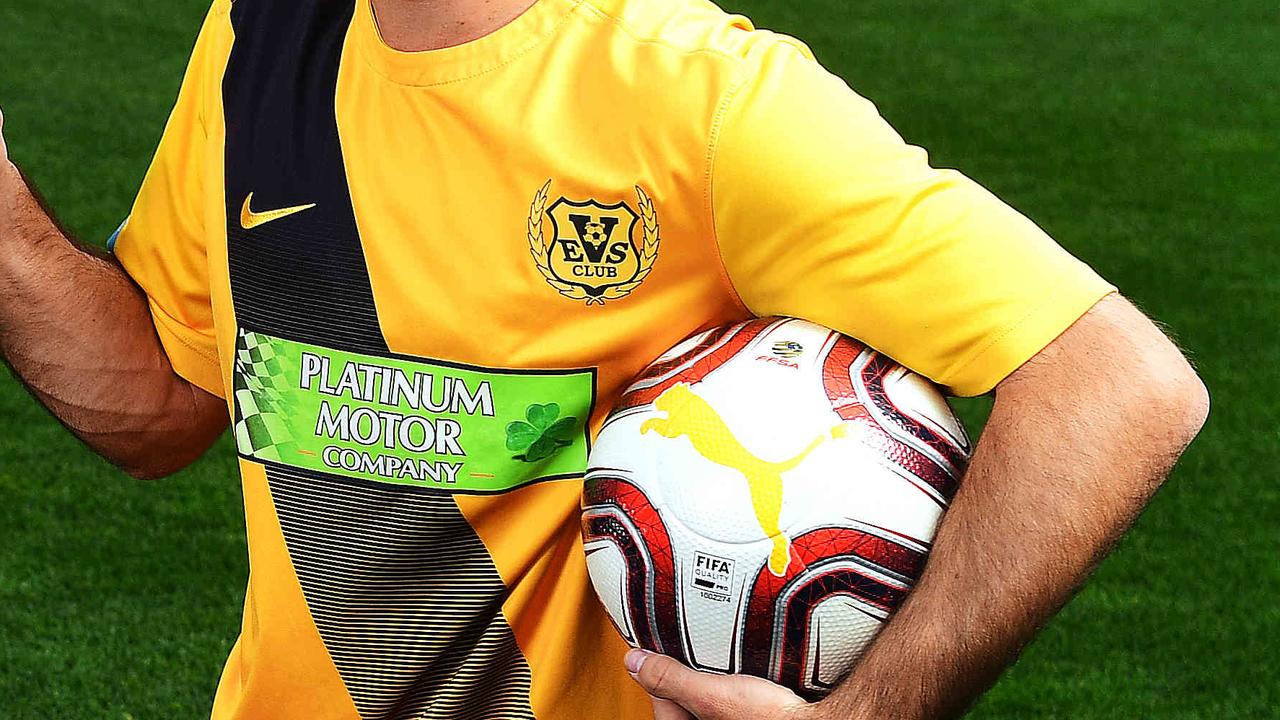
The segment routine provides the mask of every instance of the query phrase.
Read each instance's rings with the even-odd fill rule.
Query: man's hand
[[[627,669],[652,698],[655,720],[817,720],[814,708],[789,690],[760,678],[742,675],[718,675],[694,671],[671,658],[639,650],[631,650],[625,658]]]
[[[229,424],[226,402],[189,383],[174,372],[156,334],[146,297],[113,258],[100,256],[73,244],[47,213],[8,156],[0,114],[0,356],[9,363],[35,397],[69,429],[94,450],[135,477],[152,478],[175,472],[197,459]]]
[[[957,495],[940,526],[928,564],[912,593],[871,645],[849,677],[824,701],[810,705],[763,680],[709,676],[686,669],[671,659],[650,655],[639,669],[636,680],[654,697],[657,720],[789,718],[923,720],[958,716],[992,682],[1044,622],[1062,606],[1147,503],[1207,418],[1209,395],[1178,349],[1140,312],[1117,294],[1105,298],[1057,339],[998,386],[994,408]]]

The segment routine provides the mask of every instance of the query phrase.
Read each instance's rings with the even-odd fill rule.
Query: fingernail
[[[647,658],[648,653],[644,651],[636,649],[632,649],[626,654],[624,662],[628,671],[633,674],[637,674]]]

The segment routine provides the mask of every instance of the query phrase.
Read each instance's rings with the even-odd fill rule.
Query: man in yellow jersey
[[[903,142],[868,103],[816,63],[805,46],[698,0],[215,0],[201,31],[179,97],[141,191],[108,259],[80,251],[66,239],[4,155],[0,184],[0,348],[37,398],[93,449],[139,478],[166,476],[195,460],[230,423],[240,458],[251,568],[243,624],[215,697],[213,718],[278,720],[372,718],[933,718],[962,711],[1066,598],[1144,504],[1206,417],[1206,391],[1176,348],[1106,282],[962,174],[929,168],[924,152]],[[828,700],[810,706],[765,681],[700,673],[624,647],[588,589],[576,518],[588,440],[630,377],[671,344],[698,329],[771,313],[808,318],[862,339],[962,396],[995,391],[995,409],[918,588],[850,677]]]

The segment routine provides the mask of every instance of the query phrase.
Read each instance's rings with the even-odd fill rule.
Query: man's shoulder
[[[711,65],[738,77],[756,67],[772,50],[797,51],[809,56],[809,49],[795,38],[755,27],[751,20],[744,16],[727,12],[708,0],[582,0],[584,8],[612,27],[615,41],[620,44],[630,44],[636,51],[663,57],[662,66],[675,73],[685,72],[691,65]]]

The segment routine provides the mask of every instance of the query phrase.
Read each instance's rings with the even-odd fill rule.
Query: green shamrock
[[[515,421],[508,424],[506,429],[507,435],[506,446],[508,450],[518,453],[513,458],[529,463],[539,462],[553,455],[562,448],[571,445],[574,439],[577,417],[570,416],[557,419],[561,409],[557,403],[540,404],[529,405],[526,411],[526,421]]]

